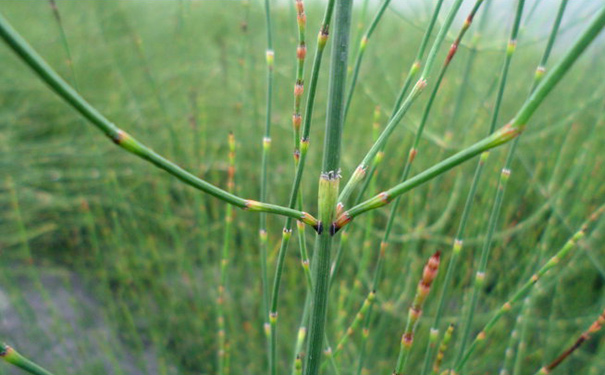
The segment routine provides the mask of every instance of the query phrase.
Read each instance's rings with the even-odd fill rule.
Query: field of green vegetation
[[[0,1],[0,224],[0,345],[0,356],[16,366],[0,362],[0,375],[23,374],[21,367],[35,374],[137,375],[242,374],[368,375],[373,374],[573,374],[602,375],[605,369],[605,245],[605,39],[600,35],[584,50],[575,50],[576,42],[593,29],[593,39],[605,24],[605,4],[595,1],[536,0],[395,1],[381,14],[381,2],[355,1],[349,38],[346,33],[346,0],[338,0],[319,71],[312,115],[308,97],[326,3],[303,1]],[[121,150],[38,77],[26,55],[16,55],[15,31],[81,96],[112,123],[194,176],[247,200],[236,209],[151,165],[156,157],[141,153],[123,131],[109,136],[130,153]],[[284,232],[284,216],[255,212],[257,200],[308,213],[307,222],[288,221]],[[493,133],[489,146],[425,178],[442,160],[474,150],[474,144]],[[340,173],[340,192],[353,177],[355,188],[338,209],[328,191]],[[389,123],[394,126],[389,138],[359,165]],[[560,81],[555,82],[558,63],[579,56]],[[298,194],[290,193],[299,165],[306,165]],[[330,51],[338,37],[350,40],[348,53]],[[272,51],[267,59],[267,2],[270,6]],[[343,123],[341,146],[325,137]],[[300,114],[303,134],[292,131]],[[338,97],[338,74],[347,79]],[[320,309],[328,306],[324,333]],[[448,29],[449,12],[461,5]],[[46,369],[33,367],[14,350]],[[299,107],[292,92],[298,78],[298,93]],[[326,165],[338,166],[329,177]]]

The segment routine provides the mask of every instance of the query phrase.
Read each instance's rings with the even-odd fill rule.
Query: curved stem
[[[199,178],[158,154],[111,122],[84,99],[47,64],[44,60],[12,27],[4,17],[0,14],[0,36],[12,49],[52,90],[121,148],[147,161],[177,178],[187,184],[219,199],[240,208],[255,212],[264,212],[276,214],[300,220],[318,229],[318,221],[308,213],[285,207],[242,198],[223,190],[208,182]]]

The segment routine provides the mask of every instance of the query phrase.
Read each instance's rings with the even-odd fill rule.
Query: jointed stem
[[[487,335],[499,320],[503,316],[511,309],[513,305],[522,299],[544,275],[559,264],[567,254],[571,252],[577,245],[579,241],[585,237],[589,225],[599,219],[605,210],[605,205],[602,205],[591,214],[588,220],[585,221],[577,232],[565,243],[563,247],[540,268],[527,282],[513,294],[513,296],[498,309],[475,338],[460,360],[455,366],[455,372],[460,375],[464,366],[479,344],[484,341]]]
[[[325,46],[328,39],[328,32],[334,4],[334,0],[328,3],[323,23],[320,30],[311,81],[310,94],[307,103],[307,111],[301,137],[301,130],[302,116],[300,111],[304,86],[304,63],[306,55],[305,35],[306,17],[302,0],[297,0],[297,20],[299,35],[299,44],[297,48],[297,75],[294,90],[294,111],[292,120],[295,140],[294,151],[295,178],[292,185],[288,207],[293,208],[298,204],[302,204],[302,195],[299,188],[304,170],[308,150],[311,119],[318,79],[319,71]],[[284,262],[292,231],[292,218],[287,218],[285,222],[276,267],[271,298],[271,303],[269,312],[270,332],[270,373],[275,375],[277,371],[276,359],[277,341],[278,298]],[[299,229],[299,238],[304,262],[306,261],[305,275],[309,278],[308,257],[306,253],[306,244],[304,244],[304,232]]]
[[[267,167],[271,142],[271,127],[274,60],[270,0],[264,0],[267,42],[266,57],[266,66],[267,70],[266,81],[266,113],[264,134],[262,140],[262,151],[260,183],[260,200],[265,202],[267,195]],[[269,316],[269,286],[267,264],[267,250],[268,246],[267,219],[265,214],[261,213],[259,218],[260,222],[259,229],[259,241],[262,291],[262,304],[265,318]],[[265,321],[265,333],[269,335],[269,322]],[[271,362],[269,367],[274,367]],[[271,361],[271,354],[268,359]]]
[[[481,253],[480,261],[473,286],[471,301],[464,323],[461,337],[461,341],[458,348],[457,364],[464,352],[466,344],[471,327],[478,298],[484,280],[492,242],[487,239]],[[507,47],[495,104],[490,123],[490,135],[494,131],[498,118],[499,110],[504,93],[509,69],[516,46],[518,32],[524,6],[524,0],[519,0],[518,2],[516,14]],[[503,183],[508,180],[510,173],[506,170],[502,170],[499,187],[496,193],[496,200],[501,202],[504,190]],[[495,230],[497,224],[498,212],[493,211],[489,220],[487,238],[491,238]],[[459,236],[457,243],[461,245],[461,239]],[[481,171],[483,166],[478,166],[478,171]],[[485,154],[484,159],[489,154]]]
[[[605,25],[605,7],[597,15],[586,30],[560,61],[544,78],[530,97],[526,100],[513,119],[506,125],[487,137],[406,181],[380,194],[361,203],[342,213],[332,225],[332,231],[337,231],[357,216],[369,210],[384,206],[398,196],[426,182],[483,152],[499,146],[510,141],[516,137],[524,130],[527,123],[539,106],[553,89],[588,46],[596,37]]]
[[[388,139],[407,112],[413,103],[427,85],[427,80],[432,70],[435,61],[436,55],[462,3],[462,0],[456,0],[450,9],[429,53],[426,64],[420,77],[400,107],[399,103],[402,99],[407,88],[412,82],[411,77],[416,75],[420,67],[419,59],[422,55],[430,34],[431,29],[428,30],[421,45],[417,59],[413,64],[406,82],[394,109],[394,113],[379,138],[372,146],[354,172],[344,187],[339,197],[339,213],[345,205],[347,200],[353,191],[367,175],[367,169],[377,153],[383,149]],[[442,3],[438,3],[433,14],[430,27],[434,24],[434,19]]]
[[[199,178],[156,153],[112,123],[84,99],[51,68],[8,23],[4,17],[0,14],[0,36],[27,65],[57,94],[120,147],[151,163],[157,167],[169,173],[183,182],[217,198],[240,208],[255,212],[266,212],[293,218],[319,229],[318,221],[307,213],[293,209],[242,198],[217,187]]]
[[[225,296],[227,277],[227,268],[229,264],[229,249],[231,245],[231,230],[233,219],[232,205],[227,205],[225,216],[225,224],[220,269],[220,279],[217,296],[217,303],[218,349],[218,374],[221,375],[228,373],[226,370],[226,347],[225,314],[224,315]],[[235,139],[233,133],[230,133],[228,138],[229,148],[229,162],[227,188],[231,194],[234,190],[235,164]]]
[[[334,43],[332,49],[328,103],[322,168],[323,172],[320,177],[318,203],[320,220],[326,223],[331,223],[335,216],[340,174],[340,160],[341,138],[344,116],[344,103],[350,27],[352,8],[352,2],[348,0],[336,0]],[[305,375],[318,375],[321,361],[322,345],[325,338],[325,325],[327,316],[330,263],[333,234],[326,230],[317,235],[314,255],[313,276],[313,294],[310,319],[310,324]]]

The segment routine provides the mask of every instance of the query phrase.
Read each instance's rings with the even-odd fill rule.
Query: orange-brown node
[[[307,50],[306,46],[304,43],[300,43],[302,44],[298,46],[297,51],[297,57],[300,61],[301,60],[305,59]]]
[[[304,92],[304,88],[303,84],[297,82],[294,87],[294,96],[298,97],[302,96],[303,92]]]
[[[352,219],[350,215],[349,215],[347,211],[346,211],[339,215],[338,218],[332,224],[330,228],[330,234],[333,235],[337,233],[341,228],[347,224],[352,221]]]
[[[302,116],[298,113],[294,113],[292,119],[293,125],[295,129],[299,129],[301,125],[302,121]]]
[[[409,153],[408,162],[411,163],[413,162],[418,152],[416,148],[411,148]]]
[[[410,307],[409,311],[409,315],[410,319],[414,320],[414,321],[418,320],[421,316],[422,314],[422,310],[419,308],[414,307]]]
[[[116,144],[118,145],[122,144],[123,141],[129,137],[129,135],[125,132],[124,131],[119,129],[117,132],[111,135],[110,136],[111,140]]]
[[[402,342],[401,340],[402,345],[408,348],[412,346],[413,342],[413,333],[409,332],[407,333],[405,333],[402,337]]]
[[[451,46],[445,61],[445,64],[447,64],[451,61],[457,50],[458,46],[458,44],[457,43],[453,43]]]
[[[259,209],[261,205],[260,202],[251,199],[247,199],[245,202],[245,206],[244,209],[248,210],[255,211]],[[262,231],[261,229],[260,234],[262,236],[263,229]]]
[[[386,250],[388,246],[388,243],[383,241],[381,241],[380,246],[380,256],[383,257],[385,256]]]
[[[387,192],[381,192],[378,196],[381,202],[386,204],[390,202],[390,194]]]

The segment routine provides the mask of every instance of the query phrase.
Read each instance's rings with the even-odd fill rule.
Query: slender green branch
[[[498,212],[493,211],[490,216],[485,244],[482,249],[478,268],[473,286],[472,294],[470,304],[465,317],[460,343],[458,347],[458,355],[455,363],[458,363],[464,352],[472,324],[479,295],[482,288],[485,275],[491,247],[491,241],[489,240],[493,235],[497,224]],[[490,134],[494,132],[498,119],[499,111],[506,85],[509,69],[516,46],[518,31],[525,3],[525,0],[518,0],[516,13],[507,47],[494,109],[492,113],[490,124]],[[503,184],[507,181],[510,175],[510,171],[503,168],[500,178],[498,189],[496,193],[496,202],[502,201],[504,190]],[[461,237],[457,239],[461,242]]]
[[[270,0],[264,0],[267,45],[266,52],[266,102],[265,125],[264,134],[262,140],[262,152],[260,176],[260,200],[265,202],[267,195],[267,170],[269,155],[271,144],[271,125],[273,90],[274,66],[274,55],[273,44]],[[261,213],[259,219],[260,223],[259,228],[259,239],[262,291],[262,304],[265,318],[269,316],[269,286],[267,264],[268,235],[267,234],[267,219],[265,214]],[[265,333],[269,336],[269,322],[265,320]],[[271,354],[269,354],[269,362],[271,362]],[[272,368],[272,362],[268,365]]]
[[[519,135],[525,128],[529,120],[540,105],[566,73],[605,26],[605,7],[595,17],[589,26],[554,68],[544,76],[544,78],[530,97],[524,103],[510,122],[496,131],[491,135],[461,151],[406,181],[380,194],[361,203],[342,213],[332,225],[332,232],[336,232],[360,214],[369,210],[384,206],[400,195],[426,182],[483,152],[499,146],[510,141]]]
[[[395,369],[392,375],[398,375],[403,374],[404,369],[410,354],[414,339],[416,328],[423,311],[423,305],[430,292],[432,284],[437,275],[440,262],[440,252],[438,251],[429,258],[423,270],[422,278],[418,284],[416,294],[409,310],[405,331],[401,338],[400,349]]]
[[[467,31],[470,27],[475,16],[484,0],[477,0],[461,28],[456,39],[452,44],[438,75],[436,82],[431,92],[423,113],[422,118],[411,147],[408,152],[405,165],[400,180],[400,184],[408,179],[413,163],[416,159],[419,149],[419,144],[423,134],[424,129],[428,120],[435,98],[450,64],[458,49],[459,45]],[[401,197],[397,197],[391,209],[382,242],[381,247],[386,248],[400,201]]]
[[[298,204],[302,205],[302,195],[300,191],[300,187],[308,150],[311,119],[310,113],[312,112],[319,71],[324,49],[328,38],[328,33],[334,1],[330,1],[327,6],[323,24],[319,33],[318,41],[311,81],[310,94],[308,100],[306,119],[301,137],[301,128],[302,118],[301,111],[302,97],[304,89],[304,64],[307,50],[305,40],[306,18],[303,0],[296,0],[296,6],[299,43],[297,49],[297,60],[296,79],[294,87],[294,108],[292,120],[294,133],[294,153],[295,177],[292,185],[288,207],[293,208]],[[287,218],[284,225],[273,284],[269,314],[270,330],[270,374],[275,375],[277,371],[276,359],[277,353],[277,328],[279,293],[285,258],[292,232],[292,218]],[[309,283],[309,292],[311,289],[311,284],[309,268],[309,262],[304,241],[304,232],[300,228],[298,232],[304,271]]]
[[[441,46],[457,12],[462,4],[462,0],[456,0],[450,9],[428,55],[426,63],[420,77],[400,107],[398,103],[395,107],[395,112],[391,117],[383,132],[378,139],[372,146],[366,155],[350,177],[339,196],[339,214],[344,209],[347,200],[353,191],[367,175],[367,169],[377,153],[383,149],[388,139],[414,102],[424,89],[426,85],[434,64],[437,52]],[[420,68],[420,64],[417,58],[412,67],[400,96],[397,101],[399,103],[408,87],[412,83],[411,78]],[[433,24],[431,20],[430,28],[425,34],[425,38],[429,37]],[[426,38],[421,45],[421,51],[423,54],[427,39]],[[439,2],[432,17],[435,17],[441,5]],[[452,48],[448,57],[450,60],[453,55]]]
[[[375,29],[389,5],[392,0],[384,0],[361,39],[360,41],[351,79],[347,95],[344,112],[345,120],[349,110],[353,95],[354,94],[360,68],[367,45]]]
[[[4,359],[5,361],[14,365],[22,369],[23,370],[35,375],[53,375],[52,373],[26,358],[21,355],[14,349],[6,344],[0,344],[0,358]]]
[[[597,208],[581,226],[579,230],[572,236],[556,254],[552,257],[517,290],[510,299],[501,306],[492,316],[475,338],[460,360],[455,366],[455,373],[460,374],[465,365],[480,343],[485,341],[487,336],[499,320],[503,316],[511,309],[513,305],[523,299],[536,283],[546,275],[549,271],[557,266],[571,251],[577,247],[579,241],[585,237],[589,226],[598,220],[605,211],[605,204]]]
[[[432,372],[433,375],[437,375],[438,374],[445,355],[445,353],[449,346],[449,344],[452,338],[454,329],[454,325],[450,324],[444,335],[442,340],[436,357],[433,365]]]
[[[183,182],[206,193],[235,206],[254,212],[266,212],[293,218],[319,229],[318,221],[314,217],[307,213],[293,209],[243,198],[237,196],[217,187],[197,177],[159,155],[111,122],[84,99],[52,69],[12,27],[4,17],[0,14],[0,36],[27,65],[58,95],[121,148],[147,161],[177,178]]]
[[[229,262],[229,249],[231,245],[231,228],[233,220],[233,214],[231,205],[226,206],[224,234],[223,237],[223,244],[220,267],[220,279],[217,296],[217,315],[218,337],[218,375],[229,374],[226,370],[226,338],[224,310],[225,300],[225,294],[227,278],[227,269]],[[229,145],[229,163],[228,172],[227,191],[233,194],[234,188],[235,166],[235,139],[233,133],[229,133],[228,141]]]

